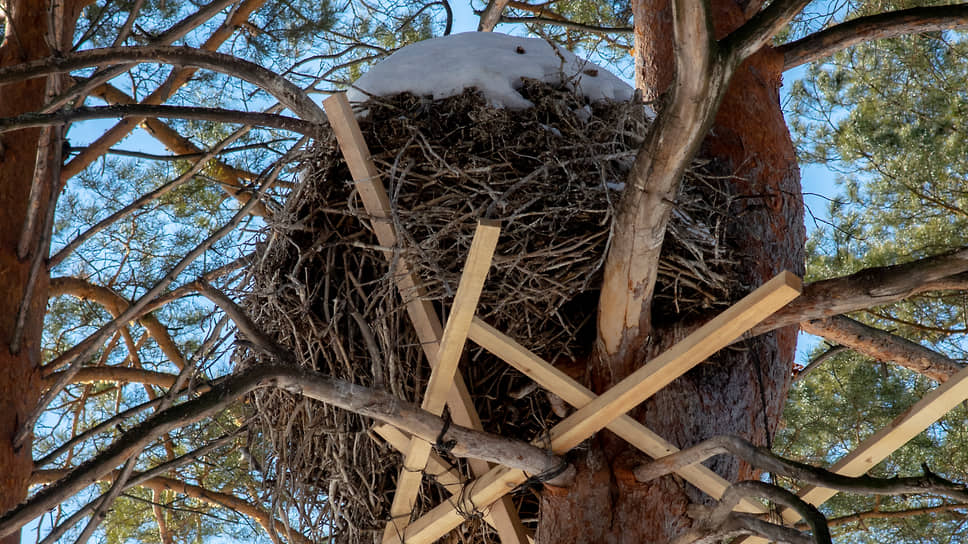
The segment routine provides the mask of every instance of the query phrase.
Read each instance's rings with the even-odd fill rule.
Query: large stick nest
[[[503,231],[477,314],[548,360],[563,364],[586,356],[593,341],[598,287],[615,205],[637,149],[649,125],[641,104],[587,103],[571,92],[527,80],[521,92],[536,105],[524,111],[495,110],[474,90],[438,102],[406,94],[368,101],[361,127],[391,197],[394,224],[402,242],[390,252],[378,246],[333,136],[319,142],[304,162],[305,180],[267,227],[245,305],[262,329],[296,354],[300,364],[326,374],[385,389],[407,401],[418,402],[430,373],[393,281],[400,262],[409,262],[422,279],[426,295],[444,316],[453,297],[478,217],[502,219]],[[385,525],[401,456],[369,433],[371,421],[278,391],[266,390],[253,395],[249,404],[258,420],[262,460],[278,484],[277,497],[304,510],[303,527],[342,542],[373,542]],[[736,287],[728,282],[731,261],[723,226],[729,203],[724,180],[703,178],[697,166],[686,176],[665,242],[656,294],[656,313],[678,316],[728,304]],[[542,435],[557,419],[545,394],[528,387],[528,380],[499,360],[471,346],[461,368],[487,431],[529,440]],[[470,523],[455,537],[468,543],[494,540],[486,525]],[[423,511],[444,499],[446,492],[426,482],[417,509]],[[518,496],[523,518],[534,518],[537,502],[527,492]],[[258,364],[259,354],[240,349],[240,366]]]

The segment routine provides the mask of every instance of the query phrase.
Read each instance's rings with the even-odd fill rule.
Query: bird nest
[[[302,161],[303,180],[281,211],[269,219],[244,304],[264,331],[295,354],[299,364],[326,374],[384,390],[418,404],[430,373],[404,307],[404,300],[393,282],[401,262],[407,262],[423,281],[424,296],[445,316],[452,299],[478,218],[500,218],[504,230],[476,314],[549,361],[568,364],[587,355],[593,340],[598,288],[617,198],[649,122],[641,103],[588,103],[570,91],[527,80],[520,91],[535,107],[517,111],[493,108],[474,90],[438,101],[406,94],[369,100],[360,126],[389,193],[399,245],[390,252],[377,244],[333,135],[323,138]],[[277,486],[275,497],[298,507],[305,533],[342,542],[373,542],[386,523],[401,456],[372,434],[370,420],[279,391],[261,390],[249,399],[260,438],[257,456]],[[655,312],[680,315],[728,304],[736,287],[728,282],[731,252],[723,229],[730,202],[723,179],[704,177],[697,165],[687,175],[668,229],[656,292]],[[543,435],[558,419],[547,396],[530,386],[529,379],[470,344],[461,368],[486,430],[527,441]],[[426,478],[416,509],[423,512],[448,495]],[[468,523],[456,538],[465,542],[486,542],[493,538],[483,523]],[[523,519],[533,524],[537,502],[531,493],[517,494]],[[240,347],[239,366],[258,364],[262,355]]]

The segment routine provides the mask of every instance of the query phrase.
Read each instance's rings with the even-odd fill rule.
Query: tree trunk
[[[48,228],[44,220],[56,194],[55,180],[61,145],[57,130],[46,131],[43,141],[41,128],[4,133],[0,138],[0,231],[0,334],[0,468],[0,511],[5,511],[24,500],[33,466],[31,437],[17,447],[13,440],[38,401],[40,390],[41,337],[47,298],[48,273],[46,265]],[[10,0],[5,3],[6,29],[4,42],[0,46],[0,67],[51,56],[46,37],[50,17],[57,19],[62,28],[54,30],[63,38],[58,41],[62,50],[68,50],[75,22],[82,6],[80,1],[57,2],[61,7],[56,8],[38,0]],[[44,77],[0,86],[0,118],[42,109],[47,82]],[[40,161],[42,173],[33,200],[31,194],[38,149],[47,145],[46,157]],[[19,533],[3,539],[2,544],[20,543]],[[41,259],[31,286],[31,268],[39,254]],[[25,313],[18,327],[18,316],[25,298]],[[32,227],[23,235],[29,216],[33,217]]]
[[[739,197],[727,216],[738,218],[728,226],[728,235],[740,244],[738,279],[750,291],[786,268],[802,276],[804,265],[803,205],[794,149],[779,106],[779,91],[782,57],[768,48],[751,57],[735,74],[702,151],[715,174],[733,176],[728,189]],[[794,325],[724,350],[667,387],[634,411],[638,420],[681,448],[720,434],[736,434],[760,445],[770,445],[790,383],[797,329]],[[689,502],[708,502],[709,498],[677,477],[665,477],[645,485],[637,483],[630,471],[647,458],[605,431],[572,454],[579,474],[570,488],[547,488],[542,498],[538,542],[638,543],[668,541],[692,525],[685,513]],[[673,78],[671,10],[666,0],[637,0],[632,2],[636,25],[637,83],[645,98],[661,104],[662,94]],[[589,365],[590,384],[599,393],[681,339],[699,323],[677,322],[668,316],[654,315],[651,336],[635,353],[599,354]],[[712,0],[717,39],[742,24],[760,6],[734,0]],[[726,456],[713,459],[711,468],[732,482],[755,477],[751,469]]]

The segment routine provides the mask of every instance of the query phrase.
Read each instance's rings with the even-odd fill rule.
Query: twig
[[[506,16],[500,16],[500,23],[553,25],[574,30],[599,34],[632,34],[634,29],[630,27],[604,27],[574,22],[567,20],[536,16],[532,17]]]

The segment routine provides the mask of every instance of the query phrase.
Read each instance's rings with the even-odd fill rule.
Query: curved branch
[[[723,435],[715,437],[638,467],[633,471],[638,482],[646,482],[715,456],[728,453],[734,455],[758,469],[802,481],[810,485],[852,493],[883,495],[922,494],[940,495],[961,502],[968,502],[968,490],[963,486],[940,477],[925,469],[925,476],[883,479],[867,476],[849,477],[810,465],[782,458],[739,437]]]
[[[714,39],[706,3],[692,0],[677,0],[673,2],[676,77],[672,84],[670,100],[659,112],[638,152],[616,212],[613,230],[614,235],[603,270],[603,282],[599,304],[598,333],[600,344],[612,365],[625,356],[638,339],[648,334],[651,324],[649,318],[651,301],[656,279],[658,260],[675,196],[687,165],[697,151],[713,120],[730,78],[738,63],[727,62],[720,52]]]
[[[603,27],[574,22],[566,19],[560,19],[536,16],[532,17],[501,16],[499,22],[517,24],[531,24],[552,25],[574,30],[599,34],[629,34],[633,33],[634,29],[630,27]]]
[[[803,331],[838,343],[860,353],[884,362],[893,362],[908,369],[926,376],[940,383],[945,381],[964,366],[942,354],[899,336],[880,330],[844,316],[836,316],[831,318],[801,322],[801,327]]]
[[[804,321],[834,316],[903,300],[914,295],[928,291],[968,289],[968,248],[961,248],[947,253],[902,264],[864,269],[848,276],[813,282],[805,285],[801,296],[751,330],[752,335],[762,334],[780,327],[796,324]]]
[[[0,69],[0,84],[70,71],[97,65],[124,62],[146,62],[196,66],[226,74],[246,81],[267,91],[302,119],[319,124],[327,122],[323,110],[297,86],[260,65],[229,55],[187,47],[161,46],[146,47],[108,48],[85,50],[62,57],[53,57]]]
[[[434,444],[439,440],[455,444],[449,451],[456,456],[482,459],[535,474],[545,473],[560,468],[563,462],[559,457],[524,442],[452,425],[412,404],[400,400],[385,392],[322,376],[299,368],[264,365],[254,367],[223,380],[203,395],[155,414],[122,435],[98,455],[77,467],[57,482],[40,491],[24,503],[0,517],[0,537],[5,537],[54,506],[107,475],[123,461],[161,435],[217,414],[245,395],[260,387],[276,387],[295,395],[301,395],[390,424]],[[549,481],[550,485],[567,486],[575,474],[572,469]]]
[[[774,0],[766,9],[762,10],[745,23],[722,40],[722,45],[737,62],[741,62],[769,43],[772,38],[808,4],[810,0]]]
[[[246,112],[217,108],[191,107],[156,105],[132,104],[96,107],[82,107],[74,109],[66,109],[47,114],[39,113],[28,113],[8,118],[0,118],[0,133],[27,128],[60,125],[83,120],[111,118],[139,118],[152,117],[190,119],[261,126],[290,131],[312,136],[318,133],[318,125],[295,118],[273,114]]]
[[[852,46],[869,41],[916,33],[937,31],[968,27],[968,4],[922,7],[877,14],[854,19],[778,47],[778,51],[784,54],[784,70],[788,70],[809,62],[815,61]]]
[[[115,318],[119,316],[130,307],[130,302],[126,299],[107,287],[96,285],[80,278],[70,277],[55,277],[51,279],[48,293],[50,297],[67,294],[82,300],[91,300],[98,303],[110,312]],[[182,369],[186,367],[186,360],[170,335],[167,328],[151,312],[136,317],[159,346],[163,353],[177,368]],[[48,372],[52,369],[48,366],[44,368]]]

